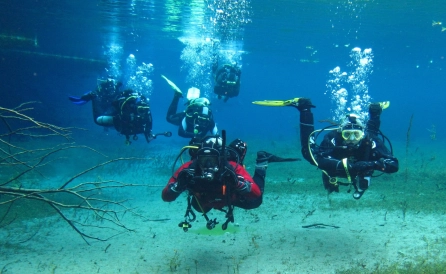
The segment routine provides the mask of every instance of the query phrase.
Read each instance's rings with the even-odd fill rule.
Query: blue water
[[[219,20],[233,27],[229,29],[210,29],[210,18],[217,13],[209,8],[217,2],[194,0],[20,0],[0,0],[0,107],[13,108],[25,102],[36,102],[26,114],[40,121],[63,127],[72,127],[75,142],[88,145],[109,156],[149,158],[153,162],[133,162],[96,170],[83,180],[119,180],[157,186],[142,190],[129,190],[136,203],[140,203],[149,219],[170,219],[170,222],[145,222],[137,239],[130,242],[153,248],[152,273],[174,272],[166,263],[178,250],[183,263],[181,271],[193,269],[197,261],[213,255],[209,270],[239,273],[225,261],[219,266],[216,262],[223,258],[240,258],[260,242],[260,254],[271,254],[272,261],[265,260],[266,272],[287,263],[275,249],[285,239],[297,239],[303,245],[288,244],[293,255],[314,254],[312,260],[301,256],[301,265],[309,265],[308,273],[315,273],[311,265],[331,267],[318,259],[328,255],[334,263],[333,252],[348,257],[339,261],[347,266],[362,254],[369,270],[381,258],[394,254],[398,262],[406,263],[401,254],[419,255],[425,243],[416,227],[405,237],[399,250],[393,237],[412,227],[397,217],[403,205],[409,204],[408,222],[418,223],[417,214],[423,210],[444,213],[444,159],[440,157],[446,137],[445,117],[446,51],[446,0],[349,0],[271,0],[237,1],[249,5],[233,10],[235,16]],[[352,199],[345,189],[333,198],[334,204],[328,207],[318,172],[305,161],[282,168],[269,166],[265,205],[242,218],[237,211],[243,233],[234,245],[228,240],[221,253],[208,252],[226,242],[218,238],[203,238],[190,253],[191,243],[198,238],[193,234],[172,234],[184,213],[184,200],[169,204],[160,200],[161,187],[167,182],[177,150],[189,141],[177,136],[177,127],[166,122],[165,115],[174,93],[160,76],[164,74],[184,91],[197,84],[211,100],[215,119],[220,130],[226,130],[230,139],[239,137],[252,144],[248,156],[252,171],[256,149],[275,149],[289,157],[301,157],[298,140],[298,112],[292,108],[269,108],[251,104],[257,100],[282,100],[308,96],[317,107],[314,111],[316,121],[333,118],[334,105],[327,87],[333,68],[350,73],[359,66],[352,64],[352,50],[357,47],[362,50],[371,49],[373,66],[363,77],[371,102],[390,100],[391,106],[382,113],[381,129],[392,141],[401,164],[399,173],[377,178],[369,193],[353,208],[380,207],[398,212],[388,217],[399,229],[377,237],[385,240],[376,244],[373,239],[363,240],[363,235],[375,235],[377,228],[389,229],[373,222],[373,228],[355,220],[344,226],[343,236],[327,237],[318,230],[308,238],[299,232],[305,214],[317,208],[316,216],[326,208],[327,221],[335,223],[348,218],[342,215],[345,208],[336,204],[341,198]],[[152,64],[145,81],[154,121],[153,132],[172,131],[174,135],[171,139],[161,137],[147,145],[142,137],[131,146],[124,146],[124,137],[102,129],[93,123],[91,105],[78,106],[70,103],[67,96],[80,95],[96,88],[97,81],[116,72],[125,84],[143,64]],[[193,37],[223,37],[228,34],[225,46],[232,45],[240,55],[237,60],[242,67],[241,94],[225,103],[209,91],[210,76],[205,74],[191,80],[190,73],[200,60],[184,59],[185,39]],[[42,252],[54,254],[62,252],[59,242],[49,247],[47,243],[65,235],[58,232],[42,232],[53,229],[38,222],[40,214],[53,211],[38,207],[34,211],[26,212],[42,231],[26,237],[9,227],[0,231],[8,234],[7,263],[14,262],[14,269],[36,269]],[[60,182],[105,159],[89,150],[75,150],[77,154],[59,158],[44,166],[45,182],[38,173],[36,181],[23,178],[24,187],[60,186]],[[114,242],[107,254],[107,244],[90,253],[105,257],[99,267],[113,267],[124,252],[135,259],[122,266],[148,272],[146,264],[135,266],[142,255]],[[68,244],[59,269],[97,269],[85,252],[83,241],[73,233],[82,248],[77,250]],[[443,224],[434,220],[439,227],[427,234],[433,249],[444,250],[438,239]],[[380,251],[375,254],[365,252],[364,243]],[[334,248],[319,244],[332,238]],[[259,265],[257,256],[244,266]],[[275,219],[285,220],[288,227],[273,223]],[[16,253],[22,243],[33,247]],[[257,214],[261,217],[259,223],[249,221]],[[134,66],[127,63],[131,54],[135,57]],[[10,176],[7,165],[1,181]],[[34,243],[40,241],[45,248],[34,248]],[[246,227],[261,235],[257,239]],[[368,214],[358,220],[373,220]],[[1,123],[0,134],[8,131]],[[328,124],[316,122],[316,129]],[[197,53],[197,58],[206,58],[205,54]],[[427,239],[427,258],[431,255]],[[140,219],[127,216],[137,224]],[[19,229],[28,229],[17,221]],[[154,268],[164,263],[167,268]],[[314,203],[315,194],[321,201]],[[79,260],[72,261],[73,253]],[[15,273],[32,273],[24,270]]]
[[[373,101],[391,100],[391,107],[383,116],[382,130],[393,139],[404,141],[412,113],[414,117],[411,137],[416,140],[430,139],[427,129],[435,125],[438,139],[444,139],[446,132],[442,126],[444,111],[445,56],[446,31],[441,32],[443,25],[432,25],[432,21],[445,21],[446,1],[267,1],[252,1],[247,17],[250,21],[237,38],[243,43],[241,94],[225,104],[211,96],[216,121],[221,129],[240,134],[265,134],[267,138],[295,133],[290,129],[297,124],[296,113],[289,109],[269,109],[251,105],[251,101],[269,99],[288,99],[301,96],[310,97],[316,106],[316,119],[330,119],[330,97],[324,94],[330,70],[337,66],[346,68],[352,47],[373,48],[373,70],[368,79],[369,92]],[[81,94],[96,87],[96,79],[106,76],[107,60],[106,50],[112,41],[122,47],[122,55],[116,59],[123,64],[129,54],[134,54],[139,64],[143,62],[153,64],[151,104],[154,117],[154,129],[177,131],[163,119],[172,94],[160,75],[165,74],[184,90],[190,86],[186,82],[187,72],[180,68],[185,64],[179,59],[184,46],[178,38],[184,36],[185,30],[195,28],[201,24],[200,16],[205,17],[207,11],[193,5],[193,1],[66,1],[4,1],[0,3],[1,16],[0,27],[1,106],[12,107],[26,101],[40,101],[37,118],[62,126],[94,127],[89,115],[89,107],[80,108],[69,104],[66,96]],[[303,59],[317,62],[302,62]]]

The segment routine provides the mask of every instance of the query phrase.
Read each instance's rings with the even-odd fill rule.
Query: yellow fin
[[[171,81],[166,77],[163,75],[160,76],[163,78],[164,78],[174,91],[178,93],[182,94],[181,90]]]
[[[281,101],[279,100],[269,100],[257,101],[251,102],[254,104],[264,106],[270,106],[277,107],[288,106],[297,105],[299,98],[295,98],[293,99]]]
[[[382,110],[387,109],[390,105],[390,101],[386,101],[382,102],[379,102],[380,106],[381,106]]]

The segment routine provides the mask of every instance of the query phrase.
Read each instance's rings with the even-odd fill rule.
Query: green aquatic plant
[[[421,273],[425,274],[429,274],[446,273],[446,261],[433,261],[429,262],[424,258],[418,258],[415,262],[395,263],[387,266],[378,264],[369,268],[363,265],[359,265],[353,268],[348,269],[344,270],[339,270],[334,273],[341,274],[356,274],[360,273],[364,274],[368,273],[379,274],[417,274]]]
[[[181,264],[181,259],[179,258],[179,254],[178,250],[174,250],[174,255],[170,258],[169,263],[169,268],[171,272],[175,272],[180,268]]]
[[[408,129],[406,135],[406,146],[405,163],[405,167],[406,165],[405,172],[405,181],[407,184],[408,176],[408,163],[407,165],[409,151],[410,139],[411,130],[412,126],[413,118],[413,113],[410,118]]]

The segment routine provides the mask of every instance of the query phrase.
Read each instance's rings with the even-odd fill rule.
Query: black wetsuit
[[[152,133],[153,120],[148,101],[146,97],[134,92],[131,90],[125,90],[113,103],[116,110],[116,114],[113,117],[114,126],[117,131],[128,138],[131,135],[144,134],[148,142],[151,137]]]
[[[217,70],[215,74],[215,80],[214,93],[217,94],[219,99],[223,97],[225,102],[230,98],[235,97],[239,95],[240,87],[240,82],[241,70],[233,66],[226,64]]]
[[[186,119],[186,112],[181,112],[177,113],[178,104],[181,97],[175,95],[168,109],[166,117],[166,121],[174,125],[179,126],[178,133],[179,137],[190,138],[202,138],[206,136],[209,132],[214,136],[217,132],[217,128],[213,118],[212,112],[209,110],[208,120],[203,123],[196,123],[191,119]],[[197,132],[194,132],[196,128]]]
[[[332,130],[324,136],[323,141],[318,145],[313,143],[308,147],[308,142],[310,135],[314,130],[314,122],[313,115],[310,108],[300,111],[300,138],[302,149],[302,155],[309,163],[316,166],[325,172],[322,173],[324,186],[329,192],[335,191],[339,191],[337,183],[330,183],[330,177],[348,178],[348,172],[352,181],[361,181],[361,179],[368,178],[369,180],[375,169],[385,173],[393,173],[398,171],[399,166],[398,159],[394,157],[378,135],[380,122],[379,114],[374,114],[370,113],[370,118],[367,124],[364,137],[356,146],[347,146],[340,133],[336,130]],[[359,161],[372,162],[377,161],[383,163],[365,171],[359,172],[347,167],[347,172],[342,159],[348,159],[349,163],[354,163]],[[363,191],[368,187],[367,186],[362,186]]]

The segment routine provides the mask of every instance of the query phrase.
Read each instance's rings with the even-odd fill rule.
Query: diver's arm
[[[181,125],[178,130],[178,134],[180,137],[187,138],[191,138],[195,137],[195,134],[192,132],[186,131]]]
[[[313,165],[317,165],[312,156],[315,152],[314,147],[309,147],[309,139],[311,134],[314,130],[314,121],[313,114],[310,109],[304,111],[300,111],[300,135],[301,151],[302,155],[309,163]]]
[[[375,170],[378,170],[385,173],[394,173],[398,171],[399,169],[399,164],[398,159],[391,154],[391,153],[379,138],[374,140],[376,147],[372,150],[374,150],[375,159],[377,159],[376,162],[375,160],[376,166]]]
[[[326,172],[331,176],[347,178],[349,174],[352,178],[356,176],[359,170],[355,170],[352,166],[352,162],[346,160],[345,164],[347,168],[349,173],[347,174],[344,164],[343,159],[335,158],[331,155],[335,155],[333,146],[332,139],[335,138],[336,132],[333,131],[325,135],[323,140],[319,146],[317,150],[313,155],[318,167]]]
[[[319,154],[315,155],[315,160],[316,160],[318,164],[318,168],[327,172],[330,176],[335,177],[341,177],[346,178],[347,176],[346,172],[341,159],[336,159],[329,156],[325,157],[324,157]],[[350,169],[349,167],[349,172],[353,172]],[[354,174],[350,174],[351,177]]]
[[[185,189],[186,188],[182,188],[178,187],[178,184],[177,179],[180,172],[186,169],[191,165],[192,161],[189,161],[182,165],[174,174],[169,180],[167,185],[165,187],[162,192],[162,197],[163,201],[168,202],[174,201]]]
[[[162,200],[166,202],[171,202],[175,200],[180,195],[182,191],[175,191],[176,187],[175,189],[177,183],[175,178],[172,176],[168,183],[165,187],[162,192]]]
[[[235,174],[236,174],[239,181],[237,185],[239,186],[243,184],[249,185],[249,187],[245,187],[242,189],[246,189],[250,191],[247,192],[241,192],[240,189],[238,190],[239,194],[243,195],[245,198],[251,200],[256,199],[261,197],[262,195],[261,191],[258,185],[256,184],[251,176],[246,170],[243,166],[231,161],[232,162],[229,162],[235,170]]]

